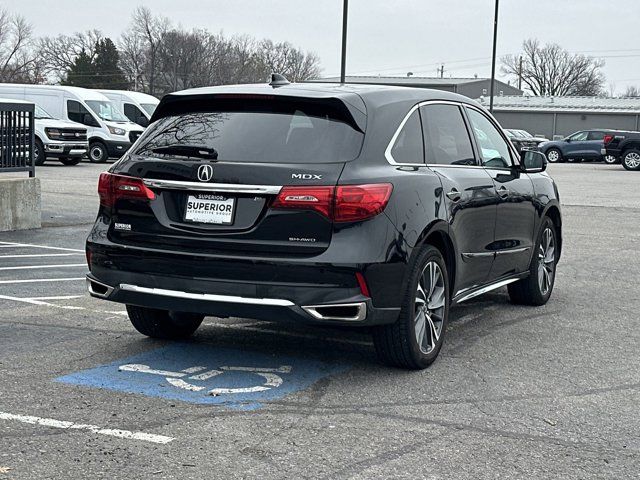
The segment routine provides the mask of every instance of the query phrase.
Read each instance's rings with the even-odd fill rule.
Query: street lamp
[[[490,92],[490,102],[489,111],[493,113],[494,90],[495,78],[496,58],[497,36],[498,20],[499,4],[499,0],[495,0],[494,30],[493,37],[493,42],[492,65],[491,77]]]
[[[348,0],[343,0],[343,11],[342,38],[341,63],[340,83],[345,83],[346,75],[346,59],[347,37],[347,29],[348,7]]]

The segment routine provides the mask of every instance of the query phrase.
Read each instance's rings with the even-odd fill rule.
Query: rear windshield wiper
[[[150,151],[156,153],[180,155],[182,156],[216,159],[218,158],[218,153],[216,149],[189,145],[167,145],[165,146],[151,148]]]

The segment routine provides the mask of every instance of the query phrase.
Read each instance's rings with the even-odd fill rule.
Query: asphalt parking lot
[[[60,166],[53,164],[38,169],[43,191],[43,229],[0,234],[0,479],[69,478],[456,478],[638,478],[640,463],[640,343],[638,286],[640,282],[640,175],[603,164],[552,164],[548,171],[557,180],[564,208],[564,248],[553,296],[544,308],[512,306],[504,289],[454,308],[445,344],[437,362],[425,372],[407,372],[379,366],[368,336],[360,332],[255,322],[251,320],[208,318],[190,342],[176,343],[147,339],[133,331],[122,306],[89,298],[84,292],[84,241],[97,209],[96,181],[105,165]]]

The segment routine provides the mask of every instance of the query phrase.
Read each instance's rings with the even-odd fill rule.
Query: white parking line
[[[49,257],[63,257],[72,256],[85,255],[82,253],[60,253],[56,254],[31,254],[9,255],[0,255],[0,259],[15,258],[26,258]]]
[[[73,430],[84,430],[92,432],[96,434],[104,435],[126,439],[144,441],[159,444],[168,444],[176,438],[162,435],[118,429],[109,429],[100,427],[95,425],[83,424],[72,422],[34,416],[19,415],[2,412],[0,412],[0,420],[15,421],[28,424],[37,425],[54,428]]]
[[[75,310],[85,310],[85,308],[83,307],[59,305],[40,300],[28,298],[14,297],[12,296],[0,295],[0,300],[8,300],[36,305],[40,305],[47,306],[64,309]]]
[[[52,282],[75,281],[86,281],[86,277],[73,277],[71,278],[59,278],[37,279],[10,280],[4,280],[0,281],[0,284],[14,284],[29,283]]]
[[[25,300],[35,300],[39,301],[54,300],[63,300],[81,298],[85,296],[83,295],[68,295],[66,296],[59,296],[37,297],[33,297],[25,298]]]
[[[87,267],[86,263],[82,263],[80,264],[69,264],[47,265],[40,265],[22,266],[4,267],[0,267],[0,271],[15,270],[33,269],[56,268],[62,268],[83,267]]]
[[[4,242],[0,242],[0,248],[9,248],[13,247],[15,248],[19,247],[38,248],[63,251],[76,252],[84,253],[84,250],[67,248],[59,247],[54,247],[42,245],[30,244],[18,243]]]

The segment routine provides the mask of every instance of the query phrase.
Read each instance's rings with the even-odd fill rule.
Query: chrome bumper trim
[[[367,307],[365,302],[355,302],[357,303],[335,304],[315,305],[301,307],[314,318],[320,320],[354,321],[361,321],[365,319],[367,314]],[[356,307],[358,312],[356,316],[348,317],[326,316],[319,312],[318,309],[327,308],[333,308],[335,307]]]
[[[86,276],[87,291],[92,295],[101,298],[108,298],[111,294],[113,292],[114,288],[110,286],[90,278]],[[93,285],[95,284],[105,288],[105,292],[101,293],[94,290]]]
[[[232,184],[180,181],[152,179],[143,179],[143,183],[148,187],[153,188],[160,188],[178,190],[209,191],[231,193],[266,194],[278,194],[281,190],[283,186]]]
[[[147,294],[169,297],[196,300],[215,302],[272,306],[290,307],[296,305],[292,302],[284,299],[260,298],[254,298],[226,295],[194,293],[156,288],[150,288],[127,284],[120,284],[119,290]]]

